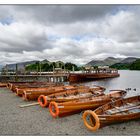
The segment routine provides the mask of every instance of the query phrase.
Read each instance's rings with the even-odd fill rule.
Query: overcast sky
[[[117,57],[125,57],[129,56],[140,57],[140,5],[97,5],[31,5],[0,5],[0,64],[7,64],[25,61],[36,60],[40,60],[47,59],[50,61],[56,61],[60,60],[66,62],[71,62],[77,64],[84,64],[94,59],[101,58],[105,58],[110,56]]]

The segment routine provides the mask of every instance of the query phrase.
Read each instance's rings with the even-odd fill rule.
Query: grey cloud
[[[81,48],[80,47],[76,42],[68,42],[66,43],[65,43],[63,47],[62,52],[68,55],[71,54],[71,55],[80,56],[84,53],[83,49]]]
[[[118,9],[118,6],[102,5],[36,5],[28,6],[22,5],[24,6],[13,6],[13,11],[15,18],[20,18],[18,17],[22,15],[22,19],[25,20],[26,19],[33,20],[37,22],[39,22],[47,24],[69,23],[83,21],[87,21],[85,20],[92,21],[97,19],[101,19],[103,17],[116,9]],[[25,10],[26,12],[28,14],[25,14]],[[18,11],[18,13],[15,12]]]
[[[135,11],[135,5],[134,7],[132,6],[130,11],[122,11],[118,12],[115,16],[113,15],[109,17],[108,18],[107,16],[108,20],[106,19],[104,24],[101,25],[102,32],[101,34],[107,37],[115,40],[121,43],[130,43],[134,42],[135,43],[140,41],[139,39],[140,33],[140,25],[138,21],[140,18],[140,11],[138,12]]]
[[[0,20],[2,20],[12,15],[9,13],[12,11],[10,10],[11,6],[1,5],[0,5]]]
[[[12,23],[12,24],[8,26],[2,25],[1,24],[0,29],[3,31],[1,32],[0,33],[0,51],[13,52],[31,51],[35,50],[40,51],[41,51],[47,48],[51,47],[50,44],[50,43],[47,38],[46,31],[44,27],[39,25],[35,25],[32,23],[25,23],[27,24],[19,23]]]
[[[138,21],[140,17],[139,5],[136,11],[134,6],[130,6],[124,10],[122,6],[113,6],[105,5],[107,6],[91,5],[80,6],[72,5],[56,5],[34,6],[19,6],[15,5],[9,6],[3,6],[2,4],[0,11],[4,14],[0,14],[0,20],[9,16],[9,15],[13,17],[13,22],[8,25],[4,25],[0,23],[0,63],[12,63],[16,61],[21,62],[19,61],[35,60],[48,59],[51,61],[55,61],[60,60],[65,62],[69,61],[74,63],[81,64],[87,63],[89,61],[94,58],[98,58],[112,56],[140,56],[140,43],[139,39],[140,33],[140,25]],[[6,8],[8,12],[4,13]],[[80,39],[76,39],[77,36]]]

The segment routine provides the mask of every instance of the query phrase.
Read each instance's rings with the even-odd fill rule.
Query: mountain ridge
[[[125,64],[123,63],[128,64],[132,63],[138,59],[140,58],[132,57],[128,57],[124,59],[119,63],[121,63]]]
[[[123,58],[108,57],[102,60],[100,59],[93,60],[84,65],[85,66],[108,66],[116,68],[118,67],[122,67],[124,65],[127,67],[138,59],[140,59],[140,58],[133,57],[129,57],[122,59]],[[16,64],[18,64],[18,69],[24,69],[25,67],[26,66],[32,64],[36,64],[34,63],[40,62],[41,64],[50,63],[50,64],[53,62],[51,62],[46,59],[45,59],[41,61],[38,60],[28,61],[16,63],[11,64],[7,64],[8,71],[9,70],[15,70],[16,68]],[[58,61],[55,62],[57,63],[65,63],[63,62],[58,60]],[[6,66],[0,65],[0,70],[4,67]]]
[[[116,63],[121,62],[122,59],[120,58],[108,57],[102,60],[93,60],[87,63],[86,66],[110,66]]]
[[[112,66],[111,64],[111,68],[122,69],[129,69],[133,66],[130,65],[134,65],[132,64],[136,62],[136,61],[140,59],[140,58],[133,57],[130,57],[123,59],[121,62],[113,64]],[[133,68],[132,67],[132,69],[133,69]]]
[[[8,64],[4,67],[7,67],[8,70],[16,70],[16,64],[18,65],[18,69],[24,69],[25,67],[26,66],[32,64],[34,64],[38,62],[44,63],[49,62],[47,59],[45,59],[41,61],[37,60],[28,61],[16,63],[11,64]]]

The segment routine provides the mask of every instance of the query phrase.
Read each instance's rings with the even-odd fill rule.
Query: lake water
[[[120,77],[105,79],[93,81],[82,83],[81,84],[87,85],[92,87],[92,85],[97,85],[102,86],[106,88],[106,92],[110,91],[108,90],[119,89],[124,89],[124,90],[128,88],[130,88],[132,89],[127,92],[127,96],[140,95],[140,71],[136,71],[124,70],[120,70],[119,73],[120,73]],[[136,88],[136,91],[132,90],[135,88]]]

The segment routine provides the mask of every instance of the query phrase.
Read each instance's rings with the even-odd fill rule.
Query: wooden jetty
[[[68,77],[68,75],[66,74],[61,75],[63,74],[61,74],[57,75],[59,74],[53,75],[55,74],[50,74],[46,75],[0,75],[0,81],[8,82],[6,81],[10,82],[17,81],[17,82],[22,81],[36,81],[40,80],[40,81],[55,82],[62,82],[67,81]]]
[[[109,68],[99,68],[97,69],[93,69],[82,71],[75,72],[69,71],[71,72],[54,73],[54,72],[42,74],[42,73],[37,74],[23,75],[0,75],[0,81],[3,82],[11,82],[15,81],[19,82],[20,81],[36,81],[41,80],[49,82],[62,82],[66,81],[73,82],[78,82],[82,81],[98,79],[107,78],[111,78],[120,76],[120,73],[119,75],[118,70]]]
[[[68,79],[69,82],[76,82],[81,81],[92,80],[97,79],[110,78],[119,77],[120,75],[118,72],[118,70],[109,68],[107,69],[95,69],[90,71],[86,71],[81,73],[70,73]]]

